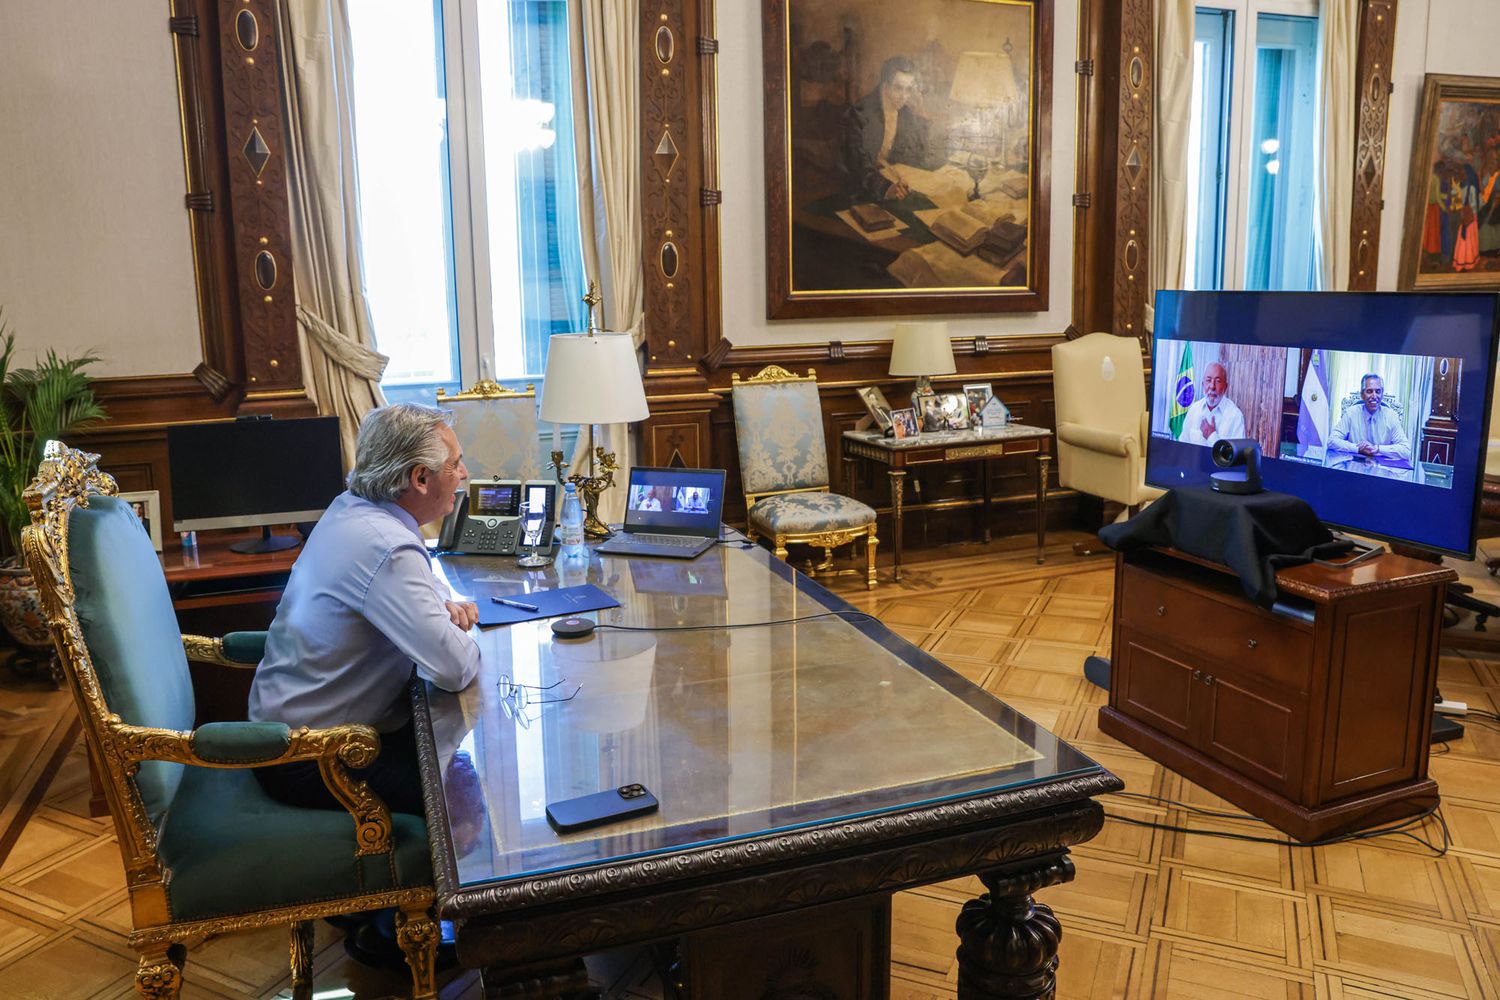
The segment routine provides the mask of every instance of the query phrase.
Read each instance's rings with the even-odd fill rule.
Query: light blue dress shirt
[[[1372,414],[1361,404],[1354,404],[1345,412],[1332,431],[1328,444],[1328,452],[1357,453],[1360,444],[1374,445],[1377,458],[1405,468],[1411,468],[1412,453],[1408,438],[1399,418],[1389,407],[1381,406]]]
[[[452,623],[444,602],[453,598],[432,572],[426,547],[414,518],[396,503],[374,503],[344,492],[329,505],[297,558],[267,637],[264,656],[255,673],[249,700],[249,719],[318,728],[351,723],[372,724],[378,731],[391,732],[403,726],[411,714],[406,689],[414,664],[418,674],[444,690],[457,691],[472,681],[479,669],[480,651],[473,637]]]

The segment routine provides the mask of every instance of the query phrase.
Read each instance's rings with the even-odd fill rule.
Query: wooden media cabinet
[[[1116,556],[1112,679],[1108,706],[1100,709],[1100,729],[1301,841],[1315,840],[1417,814],[1438,802],[1437,784],[1428,777],[1428,751],[1445,584],[1457,578],[1453,570],[1390,553],[1351,567],[1297,566],[1276,575],[1285,613],[1274,613],[1252,604],[1228,569],[1172,550],[1150,549]]]

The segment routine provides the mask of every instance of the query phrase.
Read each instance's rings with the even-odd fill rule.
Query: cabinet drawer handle
[[[1252,638],[1248,640],[1248,648],[1253,650],[1253,649],[1257,648],[1258,643],[1256,639]]]
[[[1166,612],[1166,609],[1164,605],[1157,607],[1156,612],[1159,616],[1165,616]]]
[[[1203,682],[1206,686],[1208,685],[1212,685],[1214,681],[1214,676],[1210,674],[1204,676]]]
[[[1193,680],[1197,681],[1201,680],[1202,676],[1202,670],[1194,670],[1193,675]]]

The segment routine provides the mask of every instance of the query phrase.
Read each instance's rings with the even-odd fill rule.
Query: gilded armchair
[[[829,472],[821,409],[814,370],[802,378],[773,364],[743,382],[735,373],[731,388],[739,459],[750,537],[764,536],[772,540],[777,558],[787,560],[787,544],[805,544],[824,548],[825,560],[812,569],[814,575],[831,570],[833,548],[865,538],[867,588],[876,586],[876,510],[857,500],[829,492]]]
[[[23,531],[23,554],[40,590],[43,609],[83,723],[88,750],[102,780],[125,869],[134,929],[128,939],[140,956],[135,987],[142,998],[178,997],[187,950],[212,935],[291,924],[291,976],[297,996],[310,995],[312,919],[385,907],[398,907],[398,940],[412,970],[415,997],[434,997],[434,959],[440,931],[431,915],[432,881],[424,818],[392,813],[349,769],[368,765],[378,753],[378,735],[368,726],[350,725],[314,730],[266,722],[213,723],[193,729],[194,705],[187,658],[247,666],[259,659],[260,633],[237,633],[223,640],[181,635],[157,556],[130,507],[115,497],[115,481],[95,468],[96,456],[48,442],[38,477],[24,493],[32,523]],[[302,760],[317,760],[325,782],[347,812],[286,807],[264,794],[250,767]]]
[[[436,404],[453,411],[455,434],[463,450],[465,463],[474,479],[506,478],[513,479],[535,479],[540,477],[540,447],[534,386],[530,385],[523,391],[510,390],[486,378],[467,390],[449,396],[440,388],[436,394]]]

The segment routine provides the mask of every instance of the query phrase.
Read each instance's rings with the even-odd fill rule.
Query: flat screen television
[[[230,546],[238,552],[262,552],[294,547],[298,540],[293,536],[271,536],[268,526],[316,520],[345,487],[338,417],[329,416],[286,419],[248,419],[170,426],[166,434],[175,532],[262,526],[262,539]]]
[[[1208,483],[1214,467],[1209,446],[1221,438],[1254,438],[1261,446],[1264,487],[1304,498],[1326,524],[1353,532],[1472,559],[1474,554],[1493,379],[1500,297],[1491,293],[1351,293],[1160,291],[1156,301],[1146,481],[1162,489]]]

